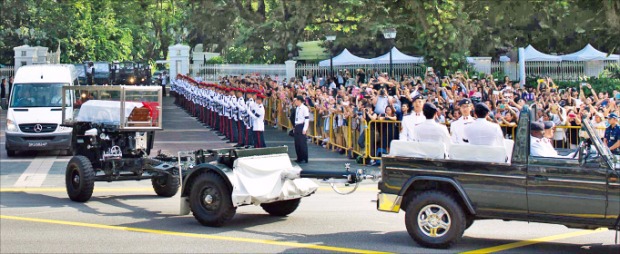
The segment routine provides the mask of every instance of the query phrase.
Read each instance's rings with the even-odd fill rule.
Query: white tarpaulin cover
[[[607,53],[602,52],[596,49],[589,44],[587,44],[584,48],[579,51],[569,54],[560,56],[563,61],[594,61],[615,60],[619,60],[620,56],[618,55],[613,55],[607,56]]]
[[[411,63],[423,63],[424,61],[422,57],[416,57],[407,55],[398,50],[395,46],[391,49],[392,53],[392,63],[396,64]],[[374,64],[389,64],[390,62],[390,52],[387,53],[381,56],[374,58],[368,60]]]
[[[333,57],[332,62],[333,60],[333,66],[348,65],[365,64],[369,64],[373,63],[369,61],[369,59],[362,58],[354,55],[350,53],[347,49],[344,49],[342,53],[341,53],[337,56]],[[328,59],[319,62],[319,66],[330,66],[330,59]]]
[[[78,115],[76,119],[78,121],[100,123],[107,123],[120,124],[120,109],[121,105],[120,101],[96,100],[90,100],[82,104],[79,111]],[[129,116],[133,109],[137,107],[139,108],[143,106],[142,103],[130,102],[125,102],[125,119]]]
[[[231,180],[233,186],[232,197],[233,205],[237,206],[245,204],[254,204],[267,203],[279,200],[284,200],[297,198],[310,195],[317,190],[318,185],[309,179],[304,179],[298,178],[302,168],[292,166],[288,154],[275,154],[275,155],[244,157],[235,160],[233,172],[234,176]]]
[[[562,61],[561,57],[560,56],[556,56],[543,53],[537,50],[533,47],[533,46],[529,45],[528,46],[524,51],[524,55],[525,61],[538,61],[557,62]]]

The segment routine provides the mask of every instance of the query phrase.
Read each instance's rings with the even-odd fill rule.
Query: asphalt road
[[[556,225],[521,222],[506,222],[497,220],[477,221],[465,233],[463,240],[450,250],[425,249],[419,246],[408,236],[404,224],[404,213],[395,214],[379,212],[375,209],[376,183],[365,182],[356,193],[346,196],[336,194],[324,183],[315,195],[303,199],[297,211],[285,218],[270,217],[258,206],[241,206],[232,221],[220,228],[202,227],[191,215],[179,217],[179,197],[159,198],[152,191],[150,181],[133,182],[97,183],[93,198],[87,203],[74,203],[67,198],[64,187],[64,170],[69,157],[59,156],[54,152],[26,153],[14,158],[7,158],[4,149],[0,149],[0,253],[34,252],[55,253],[261,253],[383,252],[402,253],[448,253],[474,251],[516,253],[532,252],[551,253],[620,253],[620,245],[614,244],[615,231],[599,230],[599,231],[571,229]],[[171,153],[181,150],[226,147],[230,146],[166,99],[164,107],[164,131],[156,134],[155,150]],[[346,163],[355,163],[336,153],[314,145],[309,145],[311,163],[301,165],[306,169],[340,168]],[[279,129],[267,128],[267,145],[293,145],[292,139]],[[6,113],[0,114],[0,145],[4,146],[4,133]],[[294,150],[289,152],[294,159]]]

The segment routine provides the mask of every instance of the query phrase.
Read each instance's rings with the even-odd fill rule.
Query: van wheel
[[[236,207],[233,206],[231,198],[231,189],[225,184],[225,180],[218,174],[211,172],[207,172],[199,175],[192,181],[189,191],[190,192],[189,199],[191,211],[192,211],[195,218],[204,226],[217,227],[221,227],[228,221],[232,219],[236,212]]]
[[[6,149],[7,155],[8,157],[12,157],[16,156],[16,152],[17,151],[13,150]]]
[[[445,193],[438,191],[428,191],[414,196],[407,206],[405,217],[405,222],[407,230],[411,237],[419,244],[426,247],[435,248],[448,248],[457,242],[462,236],[466,227],[466,218],[462,209],[453,198]]]

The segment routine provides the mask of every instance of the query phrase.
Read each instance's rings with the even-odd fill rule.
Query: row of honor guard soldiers
[[[182,75],[178,75],[176,80],[172,84],[171,90],[175,96],[175,103],[183,108],[212,130],[228,139],[228,143],[236,143],[234,147],[252,146],[256,148],[265,147],[264,132],[264,126],[265,109],[263,105],[263,100],[265,97],[260,91],[248,88],[233,87],[202,82],[198,82],[189,77]]]

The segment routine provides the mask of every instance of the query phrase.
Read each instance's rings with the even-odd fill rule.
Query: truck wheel
[[[231,191],[226,184],[224,179],[218,174],[211,172],[207,172],[196,177],[190,187],[190,195],[189,199],[190,203],[190,207],[194,216],[202,225],[214,227],[220,227],[234,216],[237,208],[232,205],[231,195]]]
[[[86,156],[73,156],[69,162],[66,169],[66,187],[68,195],[71,200],[78,202],[84,202],[88,201],[91,197],[93,192],[94,186],[95,171],[94,171],[91,163]]]
[[[268,213],[272,216],[277,216],[281,217],[286,216],[290,214],[296,210],[300,203],[300,198],[296,199],[294,199],[281,201],[270,203],[265,203],[261,204],[261,207]]]
[[[179,188],[179,177],[168,174],[167,175],[155,177],[151,179],[153,188],[157,195],[163,197],[173,197],[177,192]]]
[[[433,248],[448,248],[457,242],[463,235],[466,225],[466,218],[462,209],[454,199],[445,193],[437,191],[428,191],[414,197],[407,207],[405,217],[405,222],[408,233],[417,243],[423,246]]]

